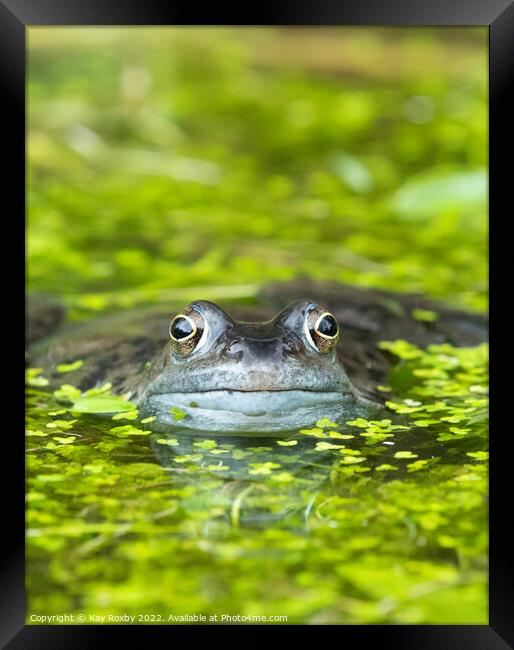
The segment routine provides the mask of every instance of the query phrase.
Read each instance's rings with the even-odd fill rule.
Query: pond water
[[[487,622],[486,580],[487,519],[487,347],[457,348],[441,344],[423,352],[403,342],[388,346],[399,357],[389,385],[382,388],[389,398],[381,420],[359,419],[337,423],[323,419],[311,428],[258,437],[193,432],[177,427],[166,434],[152,432],[149,419],[141,421],[129,405],[111,418],[73,411],[77,392],[67,385],[53,393],[44,392],[44,378],[36,371],[29,373],[27,454],[28,472],[28,543],[29,615],[83,614],[90,623],[97,616],[134,616],[142,622],[173,623],[194,615],[215,616],[286,616],[289,623],[360,623]],[[109,398],[109,386],[88,392]]]
[[[29,28],[28,67],[28,168],[27,291],[58,295],[72,321],[93,320],[111,311],[197,300],[239,300],[249,307],[265,282],[303,277],[426,295],[453,306],[485,312],[487,301],[487,28],[244,28],[83,29]],[[114,400],[107,385],[82,396],[71,380],[73,365],[61,368],[62,383],[53,391],[37,367],[27,370],[27,618],[50,616],[117,617],[136,616],[135,623],[185,622],[192,616],[279,616],[291,623],[487,623],[487,346],[459,349],[444,345],[421,350],[398,340],[385,344],[398,362],[382,390],[387,404],[374,420],[321,421],[281,436],[252,438],[185,432],[156,433],[129,404]],[[114,406],[110,416],[85,412],[100,397]],[[429,321],[437,315],[422,309],[416,318]]]

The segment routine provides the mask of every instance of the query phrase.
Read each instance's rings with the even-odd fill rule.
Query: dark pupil
[[[330,315],[325,315],[321,320],[318,326],[318,332],[326,336],[333,337],[337,335],[338,328],[337,323],[334,317]]]
[[[171,333],[174,338],[178,340],[185,338],[193,332],[193,328],[191,324],[187,319],[183,318],[177,318],[173,323],[171,330]]]

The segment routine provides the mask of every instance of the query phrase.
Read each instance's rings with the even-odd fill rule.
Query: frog
[[[337,354],[339,328],[336,318],[322,305],[306,300],[295,301],[287,305],[270,320],[262,322],[237,321],[215,303],[200,300],[191,303],[170,321],[169,340],[152,365],[143,386],[139,386],[134,398],[142,415],[156,417],[154,427],[173,425],[177,411],[186,415],[181,420],[181,426],[216,431],[267,432],[289,430],[314,423],[324,417],[330,419],[353,418],[376,410],[377,404],[358,393],[352,384]]]
[[[151,429],[164,432],[180,425],[181,429],[219,433],[268,434],[312,426],[321,419],[337,422],[362,417],[378,417],[383,410],[384,396],[380,389],[393,365],[392,355],[380,347],[380,340],[404,339],[420,346],[448,342],[454,345],[477,345],[487,339],[487,320],[484,315],[452,308],[417,295],[354,287],[339,282],[294,281],[274,283],[263,288],[253,305],[219,305],[208,300],[197,299],[171,313],[160,305],[105,316],[92,322],[61,327],[43,336],[39,326],[37,339],[29,344],[28,361],[50,376],[50,389],[64,379],[55,369],[61,364],[82,360],[77,369],[66,375],[66,381],[85,391],[109,382],[115,394],[123,395],[137,407],[140,416],[151,421]],[[420,319],[419,314],[433,313],[430,320]]]

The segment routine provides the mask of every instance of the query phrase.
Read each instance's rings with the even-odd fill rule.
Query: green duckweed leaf
[[[26,384],[30,386],[37,387],[43,387],[49,385],[49,380],[40,374],[43,370],[39,368],[30,368],[26,370]]]
[[[120,397],[105,395],[83,395],[73,400],[72,411],[82,413],[88,413],[107,414],[130,411],[133,412],[135,408],[133,404]]]
[[[262,463],[250,463],[250,465],[253,469],[249,471],[250,474],[257,475],[269,475],[275,469],[279,468],[280,464],[269,461]]]
[[[54,391],[54,396],[59,399],[63,399],[67,401],[72,401],[81,397],[81,391],[77,388],[71,385],[67,384],[63,384],[60,388]]]
[[[186,413],[182,410],[178,408],[174,407],[169,407],[168,410],[169,412],[172,416],[174,420],[179,421],[185,418],[186,417]]]
[[[173,438],[160,438],[155,441],[159,444],[171,446],[179,446],[179,443],[177,439]]]
[[[343,449],[344,445],[333,444],[328,442],[318,442],[315,447],[316,451],[322,451],[338,449]]]
[[[394,458],[403,459],[417,458],[417,454],[415,454],[410,451],[399,451],[394,454]]]
[[[217,442],[214,440],[207,439],[202,441],[196,442],[193,443],[193,446],[203,449],[211,450],[217,447]]]
[[[131,435],[149,435],[152,431],[145,431],[131,425],[124,425],[120,426],[114,427],[110,429],[111,433],[119,436],[124,437]]]
[[[118,413],[112,416],[112,420],[136,420],[138,416],[138,409],[133,409],[135,410]]]
[[[439,316],[437,312],[431,310],[423,309],[415,309],[410,313],[415,320],[423,322],[436,322]]]
[[[475,452],[467,452],[467,456],[479,461],[485,461],[489,459],[489,453],[486,451],[479,451]]]
[[[57,372],[62,374],[72,372],[79,369],[84,365],[84,361],[80,359],[68,364],[59,364],[55,367]]]
[[[333,422],[326,418],[323,418],[316,422],[316,427],[319,428],[323,429],[328,428],[334,428],[338,427],[338,424]]]

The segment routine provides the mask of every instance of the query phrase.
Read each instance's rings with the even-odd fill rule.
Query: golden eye
[[[334,316],[328,312],[324,312],[324,313],[320,315],[315,325],[314,329],[317,334],[325,338],[329,339],[333,339],[337,336],[339,331],[338,324]]]
[[[169,334],[173,351],[180,356],[186,356],[192,353],[198,346],[202,338],[206,325],[203,316],[197,311],[188,306],[183,312],[176,315],[172,320],[169,327]]]
[[[318,306],[312,305],[306,315],[305,328],[309,342],[313,348],[322,353],[328,353],[333,351],[336,347],[339,335],[339,326],[333,314]]]
[[[196,325],[191,318],[183,314],[179,314],[174,318],[170,324],[169,331],[170,337],[175,341],[184,341],[194,336],[197,331]]]

